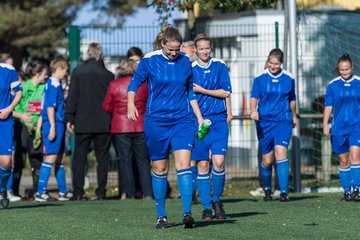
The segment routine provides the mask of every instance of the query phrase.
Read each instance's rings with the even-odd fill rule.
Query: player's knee
[[[202,161],[198,163],[198,173],[203,174],[208,173],[209,169],[209,165],[207,161]]]

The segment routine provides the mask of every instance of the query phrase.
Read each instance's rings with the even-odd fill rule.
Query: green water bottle
[[[212,123],[209,119],[205,119],[200,128],[200,129],[197,134],[197,139],[201,141],[202,140],[203,140],[208,133],[210,129],[210,127]]]

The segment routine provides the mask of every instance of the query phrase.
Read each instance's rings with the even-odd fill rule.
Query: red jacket
[[[139,115],[136,121],[129,120],[127,117],[127,90],[130,82],[133,76],[124,76],[110,82],[104,99],[102,105],[103,109],[107,112],[112,112],[111,133],[125,133],[140,132],[144,132],[144,116],[146,109],[146,105],[148,94],[148,87],[146,83],[139,87],[136,96],[135,101],[135,105],[138,111]]]

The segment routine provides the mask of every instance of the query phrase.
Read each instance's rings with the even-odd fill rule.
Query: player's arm
[[[231,106],[230,97],[229,97],[224,100],[226,100],[227,116],[227,123],[230,123],[231,119],[232,121],[233,116]]]
[[[56,135],[55,118],[55,108],[51,107],[47,107],[47,113],[50,124],[50,131],[48,137],[49,140],[52,141],[55,139]]]
[[[332,112],[333,108],[332,106],[325,106],[323,116],[323,133],[327,136],[331,135],[330,134],[329,120]]]
[[[22,91],[21,89],[17,91],[16,90],[15,96],[13,100],[9,106],[3,109],[0,109],[0,119],[7,119],[10,114],[14,109],[17,104],[18,104],[22,97]]]
[[[139,116],[138,110],[137,109],[135,105],[135,102],[136,92],[132,91],[129,91],[127,94],[127,115],[128,119],[135,121]]]
[[[297,116],[296,111],[296,101],[294,100],[293,99],[290,103],[290,108],[292,113],[293,123],[293,127],[295,128],[298,124]]]
[[[258,104],[258,99],[251,97],[250,100],[250,110],[251,108],[250,117],[253,121],[254,120],[258,121],[259,120],[259,116],[257,108]]]
[[[195,115],[197,118],[199,126],[199,130],[204,120],[201,113],[198,103],[196,99],[192,99],[194,100],[190,100],[190,103],[193,109],[193,111]]]
[[[228,98],[230,95],[230,93],[221,89],[212,90],[206,89],[197,84],[193,83],[193,89],[195,93],[199,93],[204,95],[208,95],[213,97],[222,98]]]

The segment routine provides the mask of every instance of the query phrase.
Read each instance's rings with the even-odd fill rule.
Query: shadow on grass
[[[221,202],[224,203],[233,203],[245,201],[253,202],[257,202],[259,201],[258,199],[246,198],[229,198],[231,199],[227,198],[229,199],[221,199]]]
[[[307,199],[311,199],[320,198],[320,196],[290,196],[290,202],[297,201],[305,200]],[[279,200],[279,198],[274,199],[277,200]]]
[[[24,209],[33,208],[50,207],[59,207],[64,205],[65,204],[53,203],[35,203],[37,204],[22,205],[16,206],[15,204],[15,206],[10,204],[9,208],[8,208],[9,210],[14,209]]]
[[[268,213],[264,212],[242,212],[242,213],[226,214],[227,218],[236,218],[247,217],[257,215],[263,215]]]

